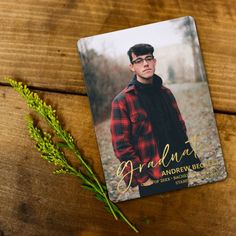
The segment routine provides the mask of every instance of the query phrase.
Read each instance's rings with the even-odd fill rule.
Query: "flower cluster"
[[[57,137],[60,141],[56,143],[52,139],[52,135],[46,132],[44,132],[38,127],[34,123],[31,117],[27,117],[27,126],[30,136],[36,143],[36,147],[41,154],[41,157],[51,163],[52,163],[60,168],[54,171],[55,174],[68,174],[73,175],[79,178],[82,183],[82,187],[93,192],[98,200],[103,202],[107,211],[113,215],[116,220],[119,218],[126,222],[137,234],[138,232],[135,226],[130,223],[129,221],[114,203],[109,200],[106,186],[100,182],[92,169],[82,156],[78,148],[74,139],[70,133],[63,129],[56,114],[56,112],[51,106],[46,104],[38,95],[37,93],[33,92],[25,85],[10,78],[5,78],[10,84],[26,101],[29,107],[38,113],[48,124],[52,129]],[[66,148],[73,152],[75,157],[80,163],[81,169],[74,167],[68,160],[62,150],[62,148]]]

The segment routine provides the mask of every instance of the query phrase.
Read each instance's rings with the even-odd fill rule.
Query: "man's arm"
[[[111,131],[113,148],[116,156],[121,162],[126,161],[131,161],[134,169],[138,167],[143,164],[140,159],[140,158],[135,151],[131,143],[131,123],[129,118],[127,112],[125,105],[123,105],[121,101],[114,100],[112,103],[111,120],[111,127],[110,125]],[[133,187],[146,182],[149,178],[145,170],[146,168],[145,165],[142,169],[141,174],[138,169],[133,172],[133,176],[131,184],[132,188]],[[130,166],[127,166],[125,170],[127,172],[131,171]],[[129,177],[125,178],[126,184],[128,184]]]

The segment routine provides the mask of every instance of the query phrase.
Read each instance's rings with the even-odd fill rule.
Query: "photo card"
[[[180,18],[83,38],[78,41],[78,48],[91,108],[95,130],[107,187],[110,199],[115,202],[123,201],[204,184],[219,181],[225,179],[227,175],[217,128],[199,44],[195,22],[191,15]]]

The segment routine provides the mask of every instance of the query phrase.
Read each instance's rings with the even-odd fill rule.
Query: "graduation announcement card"
[[[166,192],[213,182],[225,179],[227,175],[215,120],[195,24],[193,17],[187,16],[171,20],[89,37],[81,39],[77,42],[92,113],[100,155],[110,199],[115,202]]]

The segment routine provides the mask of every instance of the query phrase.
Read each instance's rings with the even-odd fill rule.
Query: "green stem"
[[[67,167],[73,172],[71,173],[77,177],[81,178],[85,183],[89,185],[97,191],[95,192],[98,192],[101,196],[102,194],[102,192],[94,185],[95,184],[91,182],[82,175],[84,174],[82,174],[72,167],[70,166]]]
[[[86,163],[81,156],[79,151],[74,147],[73,147],[72,151],[74,152],[77,157],[85,167],[90,174],[91,174],[93,179],[94,179],[100,189],[105,200],[110,209],[112,214],[117,221],[118,219],[118,217],[116,215],[110,202],[112,202],[107,198],[107,194],[104,191],[104,190],[101,185],[97,178],[94,174],[92,170]]]
[[[79,149],[78,151],[74,144],[68,141],[67,137],[65,137],[61,129],[59,130],[57,127],[53,126],[52,122],[51,121],[44,112],[38,111],[43,118],[50,124],[51,128],[53,128],[61,137],[67,144],[70,150],[72,150],[75,154],[76,156],[82,164],[83,164],[90,175],[95,181],[100,189],[105,200],[110,209],[112,214],[117,221],[118,219],[118,218],[114,211],[112,206],[111,205],[110,201],[107,197],[107,196],[102,187],[100,184],[100,183],[94,174],[92,170],[86,163],[83,159],[81,155],[80,154]]]
[[[52,120],[47,116],[47,112],[48,111],[44,110],[37,109],[37,103],[35,107],[30,105],[29,101],[35,97],[30,94],[25,92],[24,93],[24,88],[21,84],[14,81],[15,80],[8,80],[13,87],[28,101],[28,105],[41,115],[56,132],[58,136],[64,140],[67,144],[68,148],[72,151],[73,151],[76,157],[84,166],[87,171],[88,176],[93,179],[96,183],[95,185],[92,181],[92,180],[86,178],[82,173],[78,171],[67,163],[67,167],[71,170],[73,175],[80,177],[85,183],[89,185],[105,199],[105,202],[109,208],[112,214],[117,221],[118,218],[116,214],[116,213],[137,233],[139,232],[138,231],[135,226],[132,225],[129,221],[114,203],[109,200],[106,193],[103,188],[90,166],[87,165],[76,146],[73,139],[71,139],[71,136],[64,135],[64,131],[59,123],[58,122],[55,126],[54,124],[54,120]],[[59,122],[58,121],[55,116],[54,116],[55,121]],[[29,91],[30,93],[30,90],[26,90]]]
[[[98,186],[100,189],[100,191],[94,185],[87,181],[86,182],[91,186],[96,189],[97,192],[104,197],[105,201],[109,207],[112,213],[112,214],[117,221],[118,219],[118,218],[115,213],[109,199],[108,199],[106,194],[100,183],[90,168],[88,167],[90,166],[87,166],[89,170],[91,170],[91,173],[93,178],[96,182]],[[87,163],[83,162],[83,160],[80,155],[78,156],[82,159],[79,160],[86,166],[86,164]],[[79,177],[82,178],[82,177],[81,173]]]
[[[130,222],[118,208],[113,202],[112,204],[118,213],[125,222],[137,233],[139,233],[138,229]]]

